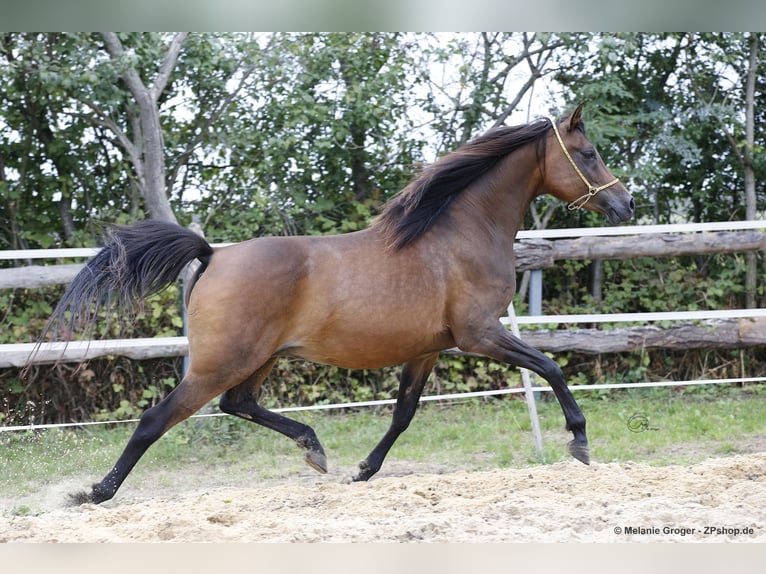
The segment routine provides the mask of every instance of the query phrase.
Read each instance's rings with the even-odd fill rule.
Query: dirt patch
[[[56,508],[34,516],[4,516],[0,518],[0,542],[17,541],[82,542],[153,541],[204,542],[387,542],[634,541],[729,541],[766,542],[766,452],[713,459],[694,465],[657,467],[633,463],[594,464],[590,468],[573,461],[520,469],[381,477],[366,483],[344,484],[334,477],[298,478],[296,483],[275,484],[259,488],[222,488],[128,501],[120,497],[101,506],[89,505],[73,508]]]

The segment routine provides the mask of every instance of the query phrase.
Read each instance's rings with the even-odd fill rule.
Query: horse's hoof
[[[306,451],[305,455],[305,459],[306,463],[314,469],[322,474],[327,474],[327,461],[326,456],[322,453],[315,451]]]
[[[79,506],[85,504],[93,503],[93,499],[92,495],[83,490],[74,493],[70,493],[67,497],[67,506]]]
[[[588,445],[576,444],[574,440],[568,443],[567,447],[569,452],[574,458],[587,465],[591,464],[590,463],[590,458],[589,449]]]
[[[114,495],[114,491],[105,491],[100,482],[92,485],[92,488],[90,492],[84,491],[75,492],[68,495],[68,506],[77,506],[85,504],[101,504],[101,503],[111,499]]]
[[[367,460],[363,460],[358,464],[359,471],[357,475],[352,478],[352,482],[366,482],[377,471],[373,471],[369,464]]]

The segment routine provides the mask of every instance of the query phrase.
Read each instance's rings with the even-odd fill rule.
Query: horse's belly
[[[279,354],[296,356],[312,361],[350,369],[372,369],[399,364],[419,356],[452,347],[454,343],[450,332],[445,329],[426,329],[422,328],[401,329],[392,324],[384,326],[373,321],[362,323],[364,328],[359,328],[359,322],[355,323],[356,328],[340,326],[317,331],[308,336],[293,341],[284,345]]]

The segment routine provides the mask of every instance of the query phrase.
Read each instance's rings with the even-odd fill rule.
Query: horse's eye
[[[592,160],[596,158],[596,153],[595,149],[590,148],[588,149],[582,150],[581,154],[585,160]]]

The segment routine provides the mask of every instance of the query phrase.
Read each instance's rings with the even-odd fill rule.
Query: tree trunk
[[[129,66],[121,75],[138,106],[140,133],[136,135],[137,141],[131,142],[119,129],[114,122],[107,122],[108,127],[117,132],[118,139],[126,150],[133,164],[150,217],[173,222],[177,221],[171,208],[166,187],[164,145],[158,104],[159,98],[166,86],[188,33],[179,33],[174,36],[152,85],[147,87],[136,69]],[[107,51],[112,59],[117,60],[124,56],[123,47],[116,33],[106,32],[101,34]]]
[[[142,194],[145,200],[149,214],[152,218],[176,222],[175,216],[171,208],[165,184],[165,174],[164,147],[162,131],[157,103],[146,90],[134,95],[138,104],[140,116],[142,143],[143,175],[144,173]]]
[[[756,202],[755,175],[753,163],[754,133],[754,102],[756,78],[759,59],[759,37],[757,33],[750,33],[750,48],[748,68],[745,89],[745,143],[742,158],[744,177],[746,212],[746,220],[756,220]],[[756,308],[757,266],[757,254],[753,252],[746,254],[746,308]]]

